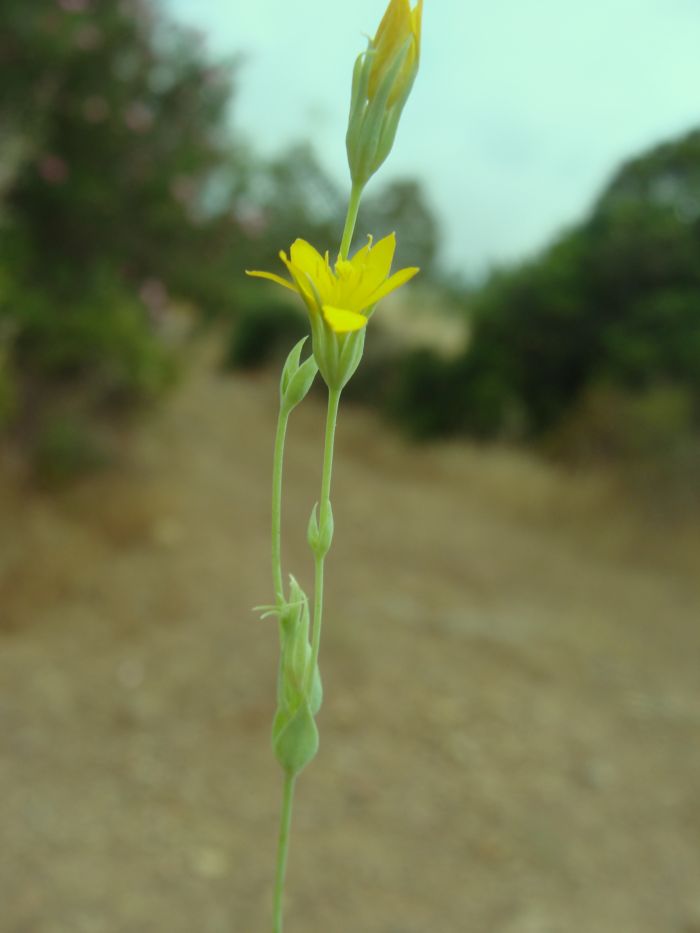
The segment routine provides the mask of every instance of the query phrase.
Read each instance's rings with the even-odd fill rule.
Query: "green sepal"
[[[385,160],[393,144],[400,116],[408,96],[408,92],[401,95],[401,99],[390,106],[388,102],[409,51],[410,41],[408,38],[394,58],[391,66],[384,75],[378,88],[371,100],[366,100],[362,108],[354,95],[361,93],[360,80],[366,78],[368,83],[371,63],[366,61],[358,71],[357,87],[353,89],[353,98],[351,104],[351,115],[346,136],[346,147],[351,176],[354,184],[363,186]],[[413,82],[411,77],[408,88]]]
[[[312,715],[316,716],[321,708],[323,697],[323,690],[319,667],[316,664],[312,677],[310,689],[308,693],[308,702]]]
[[[317,754],[319,743],[319,733],[309,703],[304,701],[291,715],[279,709],[273,722],[272,741],[274,753],[283,769],[290,775],[297,775]]]
[[[375,51],[369,47],[366,51],[360,54],[357,59],[353,71],[353,75],[350,110],[346,135],[346,149],[352,177],[358,161],[358,147],[361,141],[359,130],[361,126],[367,105],[367,97],[369,82]]]
[[[321,518],[320,525],[318,518],[318,503],[314,504],[309,521],[307,532],[307,539],[310,547],[315,556],[319,558],[325,557],[331,546],[334,530],[334,522],[331,503],[327,499],[326,506],[320,510]]]
[[[309,626],[310,622],[308,600],[295,578],[290,575],[290,601],[284,605],[280,613],[280,680],[278,694],[278,703],[280,708],[295,709],[303,699],[309,678],[308,670],[311,654],[311,647],[309,643]]]
[[[307,395],[318,371],[318,366],[313,355],[309,356],[301,365],[300,360],[302,349],[307,337],[303,337],[291,350],[284,365],[280,381],[280,406],[287,413],[291,412]]]
[[[280,659],[278,677],[278,707],[273,721],[272,740],[275,753],[283,768],[290,773],[296,774],[314,757],[318,744],[318,733],[313,718],[320,709],[323,694],[320,673],[317,664],[311,672],[312,649],[309,640],[310,617],[308,599],[294,577],[290,576],[289,599],[278,607],[280,642]]]
[[[336,334],[326,325],[320,314],[313,314],[311,318],[313,353],[324,381],[330,389],[341,391],[355,372],[361,360],[364,348],[366,328],[348,334]]]
[[[282,372],[280,382],[280,395],[283,396],[287,390],[291,377],[298,368],[300,363],[300,358],[303,346],[307,338],[305,337],[298,341],[290,351],[286,359]]]

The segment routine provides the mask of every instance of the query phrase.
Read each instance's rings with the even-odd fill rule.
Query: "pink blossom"
[[[235,221],[248,238],[253,239],[258,239],[264,234],[268,226],[268,219],[264,211],[253,205],[238,205],[235,210],[233,216]]]
[[[58,4],[65,12],[80,13],[88,9],[91,0],[57,0]]]
[[[154,118],[152,110],[145,104],[141,101],[133,101],[127,108],[124,114],[124,121],[127,127],[134,132],[141,133],[146,132],[151,128]]]
[[[85,100],[83,106],[83,113],[87,121],[94,124],[103,122],[106,118],[109,112],[109,106],[104,98],[96,95],[92,95]]]
[[[39,160],[38,167],[39,173],[43,180],[49,184],[56,185],[63,184],[69,176],[69,167],[63,158],[54,154],[44,154]]]
[[[183,175],[178,175],[171,181],[170,190],[173,198],[181,204],[186,205],[191,204],[195,196],[197,188],[195,180],[189,176]]]
[[[152,314],[156,315],[164,309],[168,302],[168,294],[166,286],[160,279],[154,278],[149,278],[144,280],[139,290],[139,296],[143,302]]]
[[[78,48],[84,51],[91,51],[99,47],[102,43],[103,36],[101,31],[95,24],[87,23],[78,29],[75,35],[75,43]]]

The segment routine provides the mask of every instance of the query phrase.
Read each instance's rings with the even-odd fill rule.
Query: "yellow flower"
[[[323,256],[305,240],[297,239],[291,246],[289,259],[283,250],[279,255],[289,272],[291,281],[269,272],[247,270],[248,275],[268,279],[299,293],[309,309],[312,319],[320,317],[334,334],[346,334],[361,330],[367,323],[369,317],[378,301],[411,279],[419,270],[414,267],[408,267],[389,275],[396,243],[394,233],[372,245],[372,239],[349,260],[339,259],[331,268],[328,252]]]
[[[405,92],[412,82],[418,67],[420,44],[423,0],[419,0],[416,6],[411,9],[409,0],[390,0],[387,8],[370,47],[374,52],[369,79],[368,97],[371,101],[383,79],[406,48],[405,58],[399,72],[394,81],[387,103],[389,107]]]

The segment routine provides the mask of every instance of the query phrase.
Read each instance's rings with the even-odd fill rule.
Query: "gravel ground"
[[[522,455],[461,445],[408,448],[365,413],[347,407],[341,414],[334,494],[336,541],[327,563],[327,617],[321,660],[326,690],[319,756],[299,782],[293,831],[286,929],[297,933],[699,933],[700,922],[700,533],[636,520],[597,480],[565,476]],[[274,622],[256,620],[249,607],[269,600],[268,557],[269,472],[276,389],[272,376],[224,378],[204,365],[160,413],[132,431],[124,466],[56,495],[30,489],[6,468],[0,481],[0,712],[0,933],[257,933],[267,931],[281,780],[269,748],[277,648]],[[310,584],[303,533],[318,481],[323,410],[313,399],[294,416],[288,459],[285,547],[290,569]]]

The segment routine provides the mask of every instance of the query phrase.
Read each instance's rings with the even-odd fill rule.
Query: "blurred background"
[[[426,1],[422,66],[390,159],[367,189],[355,240],[398,231],[397,266],[420,265],[419,279],[383,303],[371,325],[363,364],[344,394],[334,483],[336,541],[329,557],[321,752],[299,784],[290,867],[288,925],[291,930],[385,933],[698,933],[700,929],[700,307],[700,8],[690,0],[596,0],[588,5],[509,0],[486,5]],[[212,0],[4,0],[0,11],[0,779],[2,933],[222,932],[267,930],[281,782],[270,748],[278,635],[249,608],[269,600],[269,484],[280,363],[308,326],[302,309],[281,290],[245,278],[244,268],[279,270],[278,251],[299,235],[332,252],[340,237],[348,189],[343,147],[352,63],[384,11],[377,0],[329,8],[319,0],[248,5]],[[319,387],[292,420],[285,505],[285,568],[311,585],[304,530],[320,479],[324,395]]]

